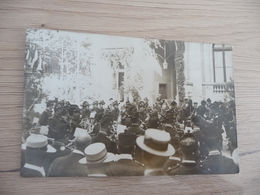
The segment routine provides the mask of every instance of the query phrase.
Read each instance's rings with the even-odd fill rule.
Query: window
[[[222,45],[213,44],[213,70],[214,82],[216,83],[220,83],[227,82],[231,79],[229,78],[233,78],[233,74],[232,57],[232,46]]]

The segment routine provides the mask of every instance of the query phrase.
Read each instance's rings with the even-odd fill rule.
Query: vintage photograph
[[[181,41],[124,37],[29,28],[26,32],[26,45],[24,69],[24,89],[23,122],[21,153],[21,167],[20,176],[25,177],[90,177],[180,175],[201,174],[233,174],[239,172],[235,97],[232,56],[232,46],[225,44],[194,43]]]

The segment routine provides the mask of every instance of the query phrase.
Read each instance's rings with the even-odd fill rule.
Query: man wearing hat
[[[85,153],[85,157],[80,160],[79,163],[87,165],[88,171],[89,171],[89,175],[87,176],[108,176],[108,170],[111,162],[112,162],[116,159],[114,154],[112,153],[107,152],[107,150],[105,144],[98,142],[100,143],[94,143],[85,148],[84,153]]]
[[[208,113],[209,110],[206,108],[206,102],[207,101],[203,100],[201,101],[201,105],[197,107],[196,111],[197,115],[201,116],[202,117],[206,117],[204,116],[207,112]]]
[[[54,109],[55,113],[49,120],[48,123],[50,131],[49,132],[48,137],[54,138],[57,141],[66,142],[66,139],[69,133],[69,122],[66,115],[66,111],[64,107],[61,103],[57,103]]]
[[[86,101],[85,100],[81,106],[82,107],[81,112],[82,116],[81,117],[82,119],[87,118],[89,118],[91,112],[89,108],[90,104],[89,106],[89,103]]]
[[[113,141],[108,138],[108,136],[107,132],[100,130],[99,131],[97,134],[98,135],[93,136],[92,143],[98,143],[100,142],[105,144],[107,151],[112,153],[116,154],[118,153],[117,148],[116,142]]]
[[[153,128],[158,129],[160,125],[160,121],[158,113],[155,109],[154,111],[152,111],[149,115],[148,121],[146,125],[148,129],[149,128]]]
[[[174,121],[174,117],[172,112],[166,112],[166,114],[164,118],[165,119],[165,123],[162,129],[166,132],[168,132],[169,133],[171,137],[171,141],[170,142],[174,147],[177,150],[179,147],[179,139],[180,137],[178,132],[175,127]]]
[[[53,162],[49,170],[48,175],[48,176],[52,177],[81,176],[87,176],[88,172],[87,167],[86,167],[79,163],[80,159],[84,158],[84,150],[87,146],[91,144],[91,136],[87,133],[83,133],[76,136],[74,143],[76,148],[72,151],[72,153],[66,156],[58,158]]]
[[[22,148],[24,156],[25,162],[23,163],[23,167],[21,168],[20,175],[23,177],[44,177],[47,175],[49,168],[55,157],[56,149],[55,149],[51,146],[48,143],[48,139],[46,136],[37,134],[32,134],[26,139],[26,143],[22,145]]]
[[[48,101],[46,104],[47,109],[46,107],[46,109],[41,115],[39,119],[39,125],[43,126],[47,126],[48,125],[48,121],[51,116],[52,116],[52,112],[54,105],[53,101]]]
[[[207,105],[206,105],[209,110],[211,106],[212,105],[211,100],[209,97],[207,100]]]
[[[91,112],[92,112],[91,115],[93,118],[94,116],[94,122],[101,122],[99,121],[103,118],[105,110],[103,107],[105,104],[105,103],[103,100],[99,102],[97,101],[93,102],[93,108]]]
[[[114,101],[112,105],[113,107],[112,111],[111,112],[112,116],[114,121],[117,121],[119,116],[120,111],[118,107],[119,104],[117,100],[115,101]]]
[[[144,129],[140,128],[139,119],[139,114],[138,112],[134,112],[133,114],[132,112],[131,119],[131,126],[127,128],[125,132],[130,133],[134,133],[136,135],[144,135]]]
[[[146,109],[149,105],[149,101],[147,97],[146,96],[143,100],[143,102],[145,103],[145,107]]]
[[[194,136],[192,133],[188,132],[180,139],[180,150],[181,162],[173,167],[169,166],[169,163],[166,163],[164,168],[168,175],[177,175],[196,174],[206,174],[209,172],[206,170],[204,170],[200,167],[198,162],[199,158],[199,151],[198,149],[199,145],[198,141]]]
[[[81,115],[79,107],[76,105],[71,105],[69,109],[69,116],[70,132],[70,136],[69,134],[70,139],[73,139],[74,137],[74,133],[76,128],[81,126],[79,125],[81,120],[80,117],[80,113]]]
[[[139,112],[139,116],[141,123],[143,123],[144,124],[148,116],[146,110],[146,105],[144,101],[140,101],[138,106]]]
[[[214,174],[226,174],[237,173],[239,172],[239,168],[237,164],[234,163],[233,159],[223,156],[216,144],[213,143],[215,142],[210,142],[207,144],[207,148],[209,152],[209,153],[208,157],[203,160],[202,163],[202,168],[209,171],[209,173]]]
[[[163,168],[164,163],[168,160],[170,156],[174,155],[175,151],[174,147],[170,144],[170,140],[171,140],[170,134],[160,130],[154,129],[147,129],[145,132],[144,136],[139,136],[136,140],[137,148],[135,152],[135,156],[137,160],[145,166],[145,175],[164,175],[166,174]]]
[[[173,119],[173,123],[175,123],[178,119],[179,111],[178,110],[177,103],[174,101],[172,101],[170,105],[170,109],[166,110],[165,114],[166,113],[171,113],[171,115]]]

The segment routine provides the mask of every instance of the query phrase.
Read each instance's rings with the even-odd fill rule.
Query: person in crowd
[[[97,143],[101,142],[101,143],[105,144],[107,151],[112,153],[116,154],[118,153],[117,149],[117,145],[115,141],[113,141],[109,138],[107,133],[101,129],[97,134],[97,135],[92,137],[92,143]]]
[[[49,119],[48,123],[49,129],[48,137],[54,138],[56,141],[60,141],[64,143],[67,143],[67,139],[69,135],[69,131],[70,127],[66,111],[62,103],[57,103],[54,109],[55,112],[53,116]]]
[[[147,97],[146,96],[143,100],[145,107],[146,109],[149,105],[149,101]]]
[[[115,154],[108,152],[107,151],[105,144],[103,143],[97,142],[99,143],[94,143],[85,148],[84,153],[85,153],[85,157],[78,162],[86,166],[88,170],[88,176],[99,177],[104,177],[109,176],[109,168],[112,161],[113,163],[116,159]]]
[[[173,115],[174,122],[178,121],[178,113],[179,115],[178,110],[177,103],[174,101],[172,101],[170,105],[170,109],[168,110],[167,111],[167,112],[171,112]]]
[[[207,148],[209,152],[208,158],[206,158],[202,161],[202,165],[203,169],[207,170],[212,174],[223,174],[238,173],[239,171],[238,165],[230,158],[228,158],[222,155],[221,152],[214,142],[210,142],[207,144]]]
[[[144,133],[144,129],[140,128],[139,118],[139,114],[136,110],[136,112],[133,112],[131,116],[131,126],[126,129],[125,132],[130,133],[132,133],[136,135],[143,135]]]
[[[194,102],[193,105],[193,106],[195,110],[198,106],[198,102]]]
[[[145,102],[144,101],[140,101],[138,106],[139,114],[139,118],[141,122],[141,123],[145,124],[146,120],[148,116],[147,114]]]
[[[69,109],[69,118],[70,132],[69,137],[70,139],[74,139],[75,128],[80,127],[81,118],[80,117],[81,111],[80,113],[80,108],[76,105],[71,105]]]
[[[102,101],[98,102],[98,107],[96,111],[95,119],[97,120],[101,120],[103,116],[105,111],[104,107],[105,103],[104,100],[100,100]]]
[[[52,163],[48,173],[49,178],[50,177],[58,177],[75,176],[79,177],[80,176],[86,176],[88,175],[88,171],[86,166],[84,166],[78,162],[80,159],[84,158],[84,151],[87,146],[90,145],[92,140],[90,135],[87,133],[83,133],[76,136],[74,143],[75,147],[75,149],[69,155],[55,159],[56,160]]]
[[[81,119],[89,118],[90,116],[91,111],[89,107],[90,106],[88,102],[86,101],[84,101],[81,106],[82,107],[81,112],[81,116],[82,114]]]
[[[22,150],[24,150],[23,155],[24,153],[24,161],[22,169],[21,167],[20,175],[23,177],[46,177],[50,166],[54,159],[54,155],[53,155],[56,151],[56,149],[52,147],[52,146],[48,144],[48,139],[46,136],[37,134],[32,134],[26,139],[26,143],[22,145]]]
[[[175,161],[165,163],[165,164],[164,168],[168,175],[178,175],[197,174],[206,174],[209,172],[208,171],[201,168],[199,162],[199,149],[198,151],[199,143],[197,139],[196,139],[192,133],[188,132],[180,139],[180,150],[181,162],[179,163],[172,163]],[[169,165],[173,165],[174,166],[169,166]]]
[[[148,121],[146,125],[147,128],[152,128],[157,129],[159,128],[161,123],[160,122],[159,116],[157,111],[156,110],[151,113],[149,115]]]
[[[40,126],[46,126],[48,125],[48,121],[49,119],[52,115],[54,105],[53,101],[48,101],[46,104],[46,109],[44,111],[41,115],[38,122]]]
[[[164,166],[163,168],[164,163],[168,160],[170,156],[174,155],[175,151],[174,147],[170,144],[170,142],[171,138],[169,133],[160,130],[154,129],[147,129],[145,132],[144,136],[139,136],[136,140],[137,148],[134,154],[138,154],[139,155],[135,155],[135,159],[145,166],[145,170],[144,175],[148,176],[149,175],[165,175]]]
[[[92,104],[92,108],[90,114],[90,118],[89,116],[90,119],[93,123],[96,122],[96,116],[98,109],[98,101],[94,101]]]
[[[174,117],[172,112],[168,111],[170,112],[166,112],[165,119],[165,123],[162,128],[164,131],[169,133],[171,137],[171,142],[170,140],[171,145],[173,145],[176,150],[179,148],[179,141],[180,135],[175,127],[174,121]]]
[[[206,102],[207,101],[203,100],[201,101],[201,105],[197,107],[199,108],[196,109],[197,115],[198,115],[202,117],[207,118],[205,116],[208,112],[209,111],[206,107]]]
[[[101,128],[101,132],[102,131],[106,132],[109,137],[113,132],[113,118],[112,111],[108,109],[107,108],[104,114],[104,115],[100,121]]]
[[[114,101],[112,105],[113,107],[111,112],[113,119],[113,121],[117,121],[120,113],[120,111],[118,107],[119,104],[118,101]]]
[[[206,106],[209,110],[212,104],[212,102],[210,98],[207,99],[207,100]]]
[[[192,104],[192,100],[190,99],[189,98],[186,108],[182,111],[184,111],[184,119],[188,119],[194,111],[194,108]]]

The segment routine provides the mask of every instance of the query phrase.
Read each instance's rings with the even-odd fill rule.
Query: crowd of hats
[[[170,101],[158,98],[152,106],[146,97],[143,101],[120,103],[111,99],[109,102],[101,101],[93,101],[91,105],[88,101],[84,101],[80,106],[76,105],[72,105],[68,102],[64,101],[49,101],[46,103],[47,107],[54,107],[54,114],[64,117],[72,117],[76,115],[83,121],[83,111],[89,110],[90,113],[96,106],[98,110],[102,108],[102,112],[96,111],[96,115],[93,119],[93,124],[100,127],[96,133],[88,134],[94,131],[86,129],[91,144],[82,150],[85,156],[78,161],[83,165],[106,163],[118,161],[124,155],[136,161],[146,168],[145,166],[149,167],[149,163],[141,158],[141,154],[145,153],[166,159],[165,163],[158,166],[167,172],[167,171],[186,163],[190,164],[194,163],[197,165],[209,156],[217,152],[221,155],[223,148],[223,132],[228,139],[230,154],[237,148],[236,137],[236,123],[234,102],[217,102],[211,103],[210,99],[201,101],[201,103],[197,108],[197,103],[193,104],[191,100],[186,100],[180,106],[174,101]],[[61,147],[52,147],[56,141],[62,142],[61,139],[57,140],[49,135],[41,135],[34,132],[24,139],[27,141],[23,144],[23,150],[38,149],[43,149],[48,153],[54,153],[64,149]],[[134,134],[134,140],[133,147],[126,152],[120,152],[118,136],[113,127],[102,122],[105,117],[117,109],[119,114],[116,118],[111,116],[110,124],[123,125],[126,130],[122,134],[126,133],[126,136]],[[116,149],[112,151],[108,147],[107,140],[116,145]],[[92,142],[102,136],[106,138],[96,142]],[[63,146],[66,147],[68,140],[63,139]],[[80,128],[80,119],[75,126]],[[72,144],[70,153],[76,147]],[[76,144],[77,136],[72,138]],[[91,115],[84,115],[88,119]],[[215,133],[208,134],[209,131]],[[130,128],[133,132],[129,133]]]

